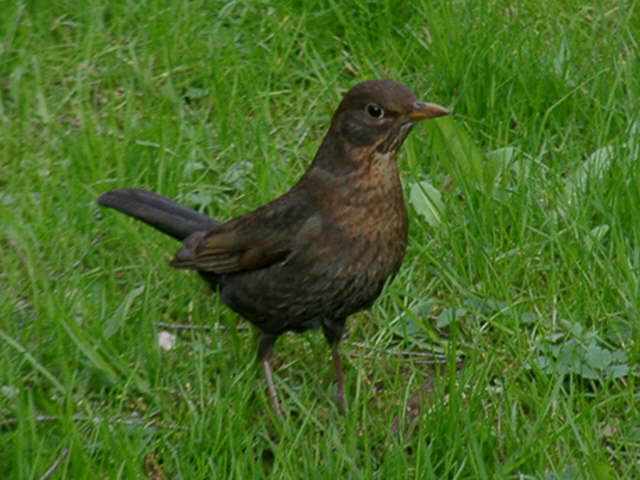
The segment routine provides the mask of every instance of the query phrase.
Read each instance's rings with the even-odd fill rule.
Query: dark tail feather
[[[190,208],[181,205],[165,197],[143,189],[119,189],[106,192],[98,198],[97,204],[112,208],[144,222],[158,230],[181,241],[194,232],[210,230],[221,223]]]

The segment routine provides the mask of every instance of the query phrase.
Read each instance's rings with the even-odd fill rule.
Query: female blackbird
[[[281,333],[321,327],[330,346],[337,377],[336,401],[340,410],[344,410],[344,376],[338,346],[348,316],[370,306],[379,295],[386,280],[397,272],[404,256],[407,239],[407,219],[396,161],[397,152],[415,122],[448,114],[447,110],[438,105],[420,102],[407,87],[390,80],[374,80],[358,84],[347,93],[334,114],[328,131],[307,171],[288,192],[259,208],[223,223],[148,191],[139,189],[121,189],[108,192],[99,197],[98,203],[134,217],[183,242],[171,263],[173,267],[197,270],[230,308],[254,324],[262,332],[257,353],[266,378],[272,408],[278,417],[282,416],[271,372],[270,358],[274,342]]]

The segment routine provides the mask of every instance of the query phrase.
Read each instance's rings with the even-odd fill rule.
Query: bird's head
[[[332,119],[331,131],[341,137],[349,147],[359,149],[363,148],[379,154],[395,154],[401,145],[413,125],[420,120],[447,115],[448,110],[438,105],[419,101],[408,87],[391,80],[373,80],[360,83],[347,92]]]

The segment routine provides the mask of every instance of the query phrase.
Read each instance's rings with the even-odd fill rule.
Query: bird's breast
[[[335,200],[338,204],[338,208],[333,209],[335,222],[345,239],[345,244],[350,245],[349,251],[350,263],[373,276],[387,277],[397,271],[404,255],[407,241],[407,216],[397,166],[392,154],[373,154],[372,160],[366,167],[354,172],[344,181],[348,188],[342,189]]]
[[[278,333],[288,330],[302,330],[320,326],[324,319],[341,319],[370,306],[379,295],[387,279],[398,271],[404,255],[407,241],[407,218],[399,177],[393,158],[381,155],[367,166],[339,177],[318,172],[307,178],[303,185],[305,199],[312,205],[318,216],[300,235],[306,240],[299,242],[286,259],[263,269],[227,275],[222,283],[221,294],[225,303],[267,332]]]

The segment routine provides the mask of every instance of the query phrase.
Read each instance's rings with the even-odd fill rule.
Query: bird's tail
[[[182,241],[194,232],[208,231],[221,223],[190,208],[183,206],[172,200],[149,191],[141,189],[117,189],[105,193],[98,198],[97,203],[103,206],[110,207],[137,219],[178,240]]]

